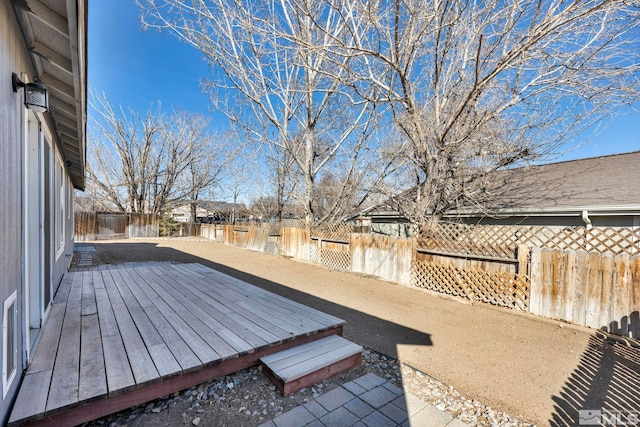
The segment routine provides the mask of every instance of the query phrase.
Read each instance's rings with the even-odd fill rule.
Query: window
[[[65,179],[65,203],[66,205],[69,201],[73,201],[71,188],[72,190],[72,185],[70,179]],[[66,219],[69,220],[71,219],[71,213],[72,209],[70,208],[65,211],[67,212],[66,216]],[[71,203],[70,207],[74,205]]]
[[[15,291],[4,301],[3,320],[3,399],[5,398],[13,380],[16,377],[18,360],[17,325],[17,308],[16,301],[17,291]]]

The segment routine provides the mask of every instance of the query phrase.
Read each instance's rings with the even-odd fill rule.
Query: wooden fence
[[[439,230],[434,228],[414,239],[358,233],[343,227],[320,231],[316,228],[283,227],[278,236],[264,227],[244,227],[236,229],[230,225],[202,225],[202,235],[226,243],[316,263],[338,270],[367,274],[408,286],[413,286],[465,299],[496,305],[605,330],[628,337],[640,338],[640,255],[636,254],[638,241],[627,236],[636,236],[637,230],[626,231],[619,234],[589,231],[590,236],[607,235],[610,240],[619,242],[617,246],[607,243],[610,252],[600,253],[593,244],[590,251],[567,248],[567,240],[554,249],[534,247],[522,243],[525,233],[516,234],[517,239],[503,237],[512,233],[513,229],[492,236],[489,226],[474,230],[471,226],[456,227],[446,224]],[[548,244],[554,243],[549,228],[545,227],[542,231]],[[578,236],[587,233],[574,230]],[[561,236],[569,232],[561,229]],[[613,247],[618,253],[611,253]]]
[[[354,234],[350,235],[349,245],[351,256],[351,268],[353,272],[368,274],[408,286],[411,282],[411,269],[414,247],[413,239],[367,234]]]
[[[529,307],[529,298],[530,282],[527,272],[529,249],[526,245],[519,245],[515,259],[497,257],[442,254],[437,252],[421,249],[417,249],[411,271],[411,283],[415,286],[473,301],[478,301],[511,308],[516,310],[527,311]]]
[[[76,242],[83,241],[103,240],[142,237],[158,237],[158,222],[156,216],[151,214],[129,213],[93,212],[77,211],[74,217],[74,237]]]
[[[530,312],[543,316],[562,320],[608,331],[620,335],[640,338],[640,255],[617,254],[567,250],[533,248],[531,258],[531,297]]]

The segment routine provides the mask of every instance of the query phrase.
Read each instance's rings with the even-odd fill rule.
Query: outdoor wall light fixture
[[[13,91],[17,92],[19,87],[24,88],[24,103],[27,108],[32,110],[35,112],[44,112],[48,111],[48,92],[47,87],[39,83],[23,83],[18,77],[16,73],[12,73],[12,79]]]

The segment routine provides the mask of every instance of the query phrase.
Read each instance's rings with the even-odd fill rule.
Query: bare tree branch
[[[159,109],[148,111],[143,118],[133,112],[115,111],[105,96],[92,96],[91,104],[96,114],[90,117],[94,131],[90,136],[91,141],[88,165],[89,189],[102,206],[124,212],[141,212],[157,214],[163,212],[177,202],[197,200],[201,191],[216,183],[229,159],[225,147],[207,133],[208,121],[202,116],[179,111],[166,118]]]

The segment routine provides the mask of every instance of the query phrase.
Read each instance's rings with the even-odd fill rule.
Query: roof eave
[[[75,188],[84,190],[86,182],[85,174],[86,158],[87,66],[87,0],[66,0],[63,7],[54,10],[39,0],[14,0],[13,4],[16,17],[23,33],[25,45],[31,60],[33,72],[49,89],[49,111],[42,116],[54,133],[52,143],[56,144],[62,153],[64,164]],[[57,37],[48,37],[38,34],[37,28],[45,28]]]

